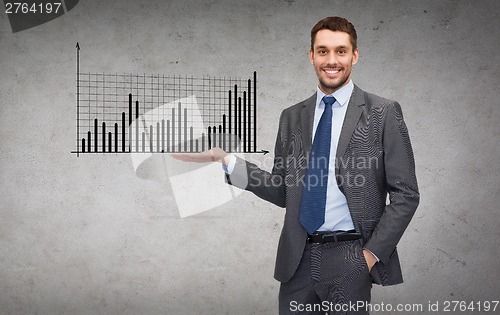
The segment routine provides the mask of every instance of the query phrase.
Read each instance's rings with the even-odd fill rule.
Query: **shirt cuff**
[[[233,172],[236,162],[236,156],[232,155],[229,155],[229,162],[227,165],[223,164],[222,163],[222,167],[225,173],[230,174]]]
[[[380,262],[380,260],[373,252],[366,248],[363,248],[363,249],[368,251],[376,258],[377,262]]]

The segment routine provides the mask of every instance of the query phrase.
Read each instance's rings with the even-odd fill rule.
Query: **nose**
[[[333,51],[331,51],[328,55],[328,64],[335,65],[337,62],[337,57],[335,52]]]

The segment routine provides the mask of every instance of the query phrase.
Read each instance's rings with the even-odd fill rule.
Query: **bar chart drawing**
[[[263,153],[257,150],[257,71],[247,79],[206,76],[157,75],[135,74],[80,73],[79,56],[79,44],[77,46],[76,105],[77,109],[76,128],[76,150],[71,152],[77,155],[95,153],[105,154],[132,153],[170,153],[179,152],[188,153],[201,152],[218,146],[228,152],[243,153]]]

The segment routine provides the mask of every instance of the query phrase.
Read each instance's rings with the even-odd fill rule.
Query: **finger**
[[[204,153],[171,153],[170,155],[175,159],[180,160],[186,162],[196,162],[200,163],[205,162],[209,162],[211,161],[210,156],[208,156]]]
[[[174,153],[170,154],[170,156],[175,159],[188,162],[193,161],[195,161],[197,158],[191,154],[177,153]]]

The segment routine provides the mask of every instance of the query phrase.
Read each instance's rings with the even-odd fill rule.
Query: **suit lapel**
[[[341,161],[341,158],[344,154],[350,141],[352,135],[363,111],[363,106],[365,103],[364,92],[359,88],[355,85],[350,101],[349,100],[347,111],[344,120],[337,148],[336,157],[337,161]],[[337,168],[341,163],[337,162]]]
[[[312,131],[313,127],[314,115],[316,103],[316,92],[310,98],[304,101],[303,106],[301,112],[302,139],[304,151],[305,156],[308,157],[310,151],[312,146]]]

